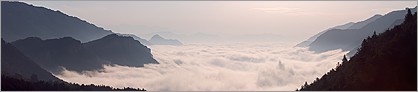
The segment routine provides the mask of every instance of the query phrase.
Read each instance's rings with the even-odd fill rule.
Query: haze
[[[304,2],[276,1],[99,1],[24,1],[37,6],[43,6],[54,10],[58,10],[69,15],[77,17],[104,28],[109,29],[115,32],[134,34],[143,38],[149,39],[153,33],[164,32],[174,34],[185,34],[190,35],[197,34],[210,35],[210,37],[203,39],[208,41],[212,38],[219,37],[231,37],[225,42],[248,40],[241,38],[254,37],[258,39],[253,41],[270,41],[294,44],[302,41],[319,32],[331,27],[336,26],[336,24],[344,24],[350,22],[357,22],[368,18],[376,14],[384,14],[394,10],[417,6],[415,1],[308,1]],[[164,35],[169,38],[178,39],[186,43],[199,42],[193,41],[187,38],[176,38],[176,36]]]
[[[4,74],[17,74],[10,77],[25,78],[18,75],[19,71],[32,81],[36,81],[44,75],[63,80],[67,82],[88,85],[105,85],[118,88],[144,88],[151,91],[290,91],[315,87],[307,84],[322,85],[332,85],[323,88],[327,90],[334,90],[327,87],[343,88],[360,85],[374,85],[378,83],[388,83],[377,88],[384,88],[391,84],[410,85],[417,85],[409,82],[417,71],[412,71],[416,62],[414,48],[416,40],[416,35],[408,35],[415,32],[416,28],[410,25],[416,25],[416,15],[412,15],[411,10],[416,11],[416,1],[289,1],[24,1],[27,3],[46,8],[37,8],[21,2],[9,2],[3,1],[1,11],[8,14],[2,15],[3,31],[1,43],[9,47],[2,47],[4,53],[9,53],[2,62],[6,67]],[[349,86],[335,86],[343,82]],[[27,83],[13,82],[18,85]],[[359,22],[341,26],[350,22]],[[321,31],[325,33],[313,36]],[[87,21],[82,23],[78,18]],[[389,76],[381,77],[388,75],[394,75],[402,77]],[[378,78],[372,81],[367,78]],[[39,72],[31,72],[37,68]],[[359,72],[357,70],[371,70]],[[359,87],[367,89],[373,87]],[[384,32],[392,27],[390,31]]]

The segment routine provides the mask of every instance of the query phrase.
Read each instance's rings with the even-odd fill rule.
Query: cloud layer
[[[94,71],[85,71],[82,73],[78,73],[71,71],[64,71],[59,74],[54,74],[58,77],[66,81],[87,84],[103,84],[120,88],[125,87],[136,87],[143,88],[154,91],[164,91],[168,90],[173,91],[217,91],[240,90],[294,90],[302,85],[306,81],[310,82],[316,78],[321,76],[335,66],[346,52],[339,50],[331,51],[318,54],[309,51],[305,48],[299,48],[270,43],[250,44],[237,43],[237,44],[210,45],[204,44],[194,44],[179,46],[151,46],[153,56],[161,64],[149,64],[144,67],[130,67],[114,65],[105,65],[105,69]]]

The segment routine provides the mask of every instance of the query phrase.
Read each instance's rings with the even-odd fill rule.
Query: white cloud
[[[295,48],[278,44],[239,44],[217,45],[193,44],[181,46],[151,46],[153,55],[162,64],[149,64],[144,67],[129,67],[116,65],[112,66],[107,65],[104,69],[96,71],[86,71],[82,73],[77,73],[70,71],[64,71],[60,74],[55,75],[66,81],[88,84],[92,83],[97,84],[103,84],[118,87],[143,87],[149,90],[157,90],[162,91],[166,90],[177,91],[214,91],[243,90],[294,90],[302,85],[306,81],[310,82],[316,78],[321,76],[330,69],[335,67],[335,64],[340,61],[345,52],[338,50],[317,54],[309,51],[305,48]]]

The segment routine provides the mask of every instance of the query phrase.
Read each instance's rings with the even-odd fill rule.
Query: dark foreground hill
[[[13,77],[34,81],[40,80],[47,81],[61,81],[61,80],[57,78],[47,71],[42,68],[37,64],[33,61],[27,57],[11,44],[6,42],[2,39],[1,46],[1,75],[10,76],[15,76]],[[4,82],[2,79],[2,83]]]
[[[71,37],[82,42],[83,43],[98,39],[110,34],[114,34],[114,32],[107,30],[92,23],[90,23],[75,16],[71,16],[57,10],[54,10],[39,6],[30,5],[23,2],[13,1],[1,1],[1,32],[2,30],[1,36],[5,41],[12,42],[17,40],[26,38],[31,37],[38,37],[42,39],[53,39],[67,37]],[[145,45],[151,44],[146,40],[131,34],[123,34],[133,37],[140,42]]]
[[[377,15],[359,23],[360,26],[353,25],[347,29],[332,29],[328,30],[320,35],[310,44],[309,45],[309,50],[314,51],[319,53],[324,52],[331,50],[341,49],[344,51],[349,51],[351,52],[347,55],[350,57],[354,55],[359,47],[360,47],[362,40],[368,37],[368,36],[372,36],[374,32],[375,32],[379,34],[385,31],[386,30],[390,29],[397,25],[401,24],[404,20],[404,15],[408,14],[406,9],[403,10],[400,10],[392,11],[382,16]],[[415,6],[414,8],[410,8],[412,13],[415,13],[417,8]]]
[[[318,37],[329,31],[334,30],[351,30],[360,29],[368,24],[373,22],[382,17],[382,15],[377,14],[365,20],[357,22],[353,23],[355,22],[350,22],[342,25],[336,26],[320,32],[306,40],[296,45],[298,47],[309,47],[309,45],[315,41]],[[330,48],[326,48],[324,49],[328,49]],[[323,47],[327,46],[325,45],[326,46],[321,46]],[[322,43],[321,45],[323,45]]]
[[[133,88],[128,87],[120,89],[121,88],[114,88],[109,86],[101,85],[93,85],[95,84],[85,85],[83,84],[81,85],[74,83],[61,82],[53,81],[28,81],[21,79],[5,76],[2,75],[1,78],[1,90],[4,91],[146,91],[145,89]]]
[[[47,70],[54,73],[59,72],[62,67],[64,67],[69,70],[79,71],[80,72],[84,70],[91,70],[100,69],[105,62],[101,60],[93,53],[87,50],[83,44],[79,41],[70,37],[66,37],[57,39],[51,39],[43,40],[39,38],[35,37],[30,37],[25,39],[19,40],[11,43],[23,53],[42,67]]]
[[[11,43],[23,53],[42,67],[47,70],[55,73],[61,71],[62,67],[64,67],[69,70],[80,72],[84,71],[102,69],[104,64],[116,64],[125,66],[140,67],[144,66],[144,64],[159,64],[153,57],[149,48],[143,45],[138,41],[133,39],[132,37],[113,34],[101,38],[87,43],[82,43],[79,41],[70,37],[67,37],[55,39],[49,39],[43,40],[39,38],[35,37],[31,37],[24,39],[18,40]]]
[[[71,37],[76,39],[82,42],[86,42],[98,39],[112,33],[110,30],[106,30],[102,28],[73,16],[70,16],[59,11],[55,11],[47,8],[35,6],[20,2],[8,1],[1,1],[1,12],[2,14],[1,19],[2,24],[1,25],[2,33],[1,35],[4,40],[10,42],[29,37],[38,37],[42,39],[50,39],[66,37]]]
[[[2,39],[1,47],[2,51],[1,70],[1,90],[4,91],[113,91],[117,90],[126,91],[145,91],[145,89],[133,88],[128,87],[121,89],[117,88],[113,88],[109,86],[99,85],[85,85],[83,84],[81,85],[73,83],[68,83],[59,79],[50,73],[39,66],[34,62],[23,54],[11,44],[6,42]]]
[[[383,33],[374,35],[363,40],[361,47],[355,55],[348,61],[344,58],[341,65],[339,65],[309,85],[305,81],[305,83],[300,90],[304,91],[307,90],[361,90],[365,91],[394,90],[398,90],[417,91],[417,18],[417,14],[412,15],[411,11],[408,8],[408,12],[403,23]]]
[[[96,55],[100,58],[106,61],[108,61],[112,64],[116,64],[120,65],[129,66],[141,67],[145,64],[158,64],[158,62],[154,59],[150,49],[147,47],[143,45],[132,37],[119,35],[115,34],[111,34],[100,39],[96,40],[86,43],[83,44],[87,49]]]

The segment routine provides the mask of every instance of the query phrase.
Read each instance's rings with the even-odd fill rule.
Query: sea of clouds
[[[278,43],[261,43],[257,44],[251,43],[235,43],[233,44],[191,44],[179,46],[157,45],[151,46],[153,57],[161,64],[148,64],[143,67],[131,67],[115,65],[105,65],[104,69],[95,71],[85,71],[81,73],[66,70],[58,74],[54,75],[66,81],[85,84],[102,84],[120,88],[127,87],[131,87],[144,88],[153,91],[213,91],[248,90],[252,91],[259,90],[295,90],[306,82],[310,83],[316,78],[321,76],[336,66],[337,62],[341,62],[342,56],[347,53],[340,50],[329,51],[322,53],[315,53],[303,48],[288,46]]]

